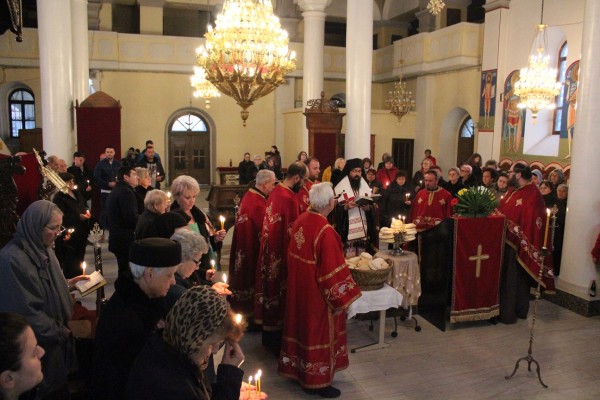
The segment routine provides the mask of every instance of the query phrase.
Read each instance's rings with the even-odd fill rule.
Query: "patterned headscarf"
[[[197,286],[187,290],[172,307],[166,318],[163,334],[163,340],[191,359],[193,355],[198,353],[204,341],[221,325],[227,314],[229,306],[225,298],[212,289],[206,286]]]

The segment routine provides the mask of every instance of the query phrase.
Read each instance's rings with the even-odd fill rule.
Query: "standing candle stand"
[[[537,286],[535,295],[535,299],[533,309],[532,320],[530,332],[528,354],[525,356],[518,359],[516,363],[515,367],[511,375],[505,376],[505,379],[511,379],[515,375],[521,361],[523,360],[527,361],[528,365],[528,371],[531,371],[531,365],[533,362],[536,366],[536,370],[538,378],[541,384],[545,388],[549,388],[542,380],[540,373],[540,366],[538,362],[533,358],[532,353],[532,348],[534,337],[534,330],[536,319],[537,305],[539,300],[540,294],[541,281],[544,268],[544,260],[548,252],[545,246],[541,250],[540,255],[541,253],[542,264],[537,279]]]
[[[99,272],[103,275],[103,265],[101,248],[100,241],[103,235],[103,231],[100,227],[98,223],[95,223],[89,234],[88,239],[93,245],[94,253],[94,260],[95,270]],[[98,317],[107,301],[105,294],[104,287],[100,287],[96,292],[97,297],[96,300],[96,309]]]
[[[402,232],[398,232],[393,234],[394,236],[393,249],[391,250],[391,254],[397,256],[399,256],[404,255],[404,251],[402,248],[403,244],[407,242],[404,238],[404,233]]]
[[[236,191],[236,194],[234,198],[233,199],[234,205],[235,203],[234,210],[234,225],[237,218],[237,216],[239,209],[239,204],[241,201],[241,199],[239,195],[239,192]]]

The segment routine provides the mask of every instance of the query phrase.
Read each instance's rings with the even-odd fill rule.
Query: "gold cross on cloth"
[[[486,260],[490,258],[489,254],[482,254],[482,245],[478,243],[477,250],[477,254],[469,257],[469,261],[476,261],[476,277],[479,278],[480,276],[481,260]]]

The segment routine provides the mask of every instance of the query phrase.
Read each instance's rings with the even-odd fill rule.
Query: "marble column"
[[[79,101],[79,104],[89,96],[89,55],[88,32],[88,11],[87,0],[71,0],[72,24],[72,46],[73,76],[72,80],[73,88],[73,101]]]
[[[347,79],[346,84],[347,126],[345,140],[345,159],[370,157],[371,111],[371,99],[373,44],[373,2],[361,0],[348,0],[347,5],[346,50],[346,67]]]
[[[72,133],[72,88],[71,84],[72,66],[71,0],[37,0],[37,12],[39,43],[43,142],[43,146],[48,155],[57,155],[67,161],[71,159],[74,148]]]
[[[303,90],[302,94],[303,106],[304,108],[310,99],[318,99],[323,89],[323,79],[324,73],[323,68],[324,46],[324,29],[326,13],[324,11],[327,6],[331,3],[331,0],[299,0],[298,4],[303,11],[302,15],[304,20]],[[309,143],[305,120],[303,120],[303,127],[302,150],[308,151]]]
[[[600,2],[593,0],[586,0],[584,17],[581,52],[579,89],[577,103],[575,134],[573,140],[568,203],[560,277],[558,281],[558,288],[585,299],[592,279],[599,280],[598,271],[592,261],[590,253],[600,229],[600,199],[597,194],[600,193],[600,180],[594,178],[593,167],[590,171],[590,161],[596,159],[600,149],[600,143],[597,137],[597,113],[600,108],[600,88],[596,83],[600,81],[600,69],[597,65],[600,61],[600,41],[594,38],[600,37]]]
[[[140,34],[159,35],[163,35],[163,8],[167,0],[138,0],[140,8]]]

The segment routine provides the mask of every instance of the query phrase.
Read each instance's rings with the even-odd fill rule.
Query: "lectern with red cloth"
[[[499,315],[499,292],[501,269],[504,244],[504,233],[505,217],[500,215],[490,216],[491,217],[475,218],[455,217],[454,229],[452,293],[450,319],[451,323],[466,321],[486,320]]]

